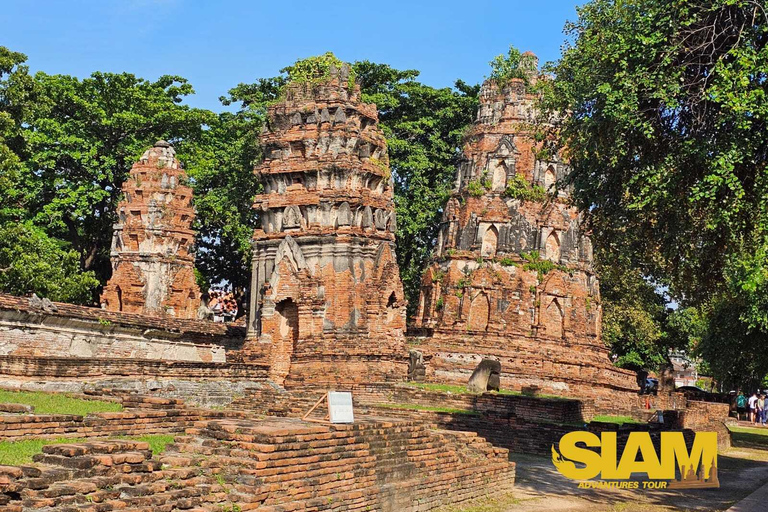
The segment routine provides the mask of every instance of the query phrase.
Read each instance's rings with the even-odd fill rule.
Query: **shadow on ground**
[[[768,451],[743,448],[733,448],[718,456],[720,489],[661,490],[593,489],[578,489],[578,483],[559,474],[548,457],[511,453],[509,459],[517,463],[517,478],[514,495],[520,501],[520,505],[510,506],[509,511],[525,510],[572,511],[628,511],[663,511],[667,510],[700,512],[707,511],[722,511],[768,482]]]

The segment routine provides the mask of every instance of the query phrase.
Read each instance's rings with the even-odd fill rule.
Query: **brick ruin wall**
[[[290,420],[213,419],[199,421],[158,456],[153,456],[148,444],[134,441],[103,441],[45,446],[32,465],[20,467],[0,467],[0,503],[7,512],[57,510],[200,510],[255,510],[271,512],[290,510],[346,511],[377,510],[391,512],[425,511],[462,503],[492,493],[498,495],[510,491],[514,482],[514,464],[509,462],[506,449],[496,448],[474,434],[440,431],[428,425],[406,421],[361,420],[354,425],[323,426]]]
[[[32,300],[0,293],[0,356],[97,358],[203,362],[226,362],[226,350],[234,350],[243,345],[244,329],[206,321],[163,318],[145,315],[122,313],[62,303],[52,303],[46,306],[39,306]]]
[[[112,275],[101,297],[101,301],[106,310],[181,318],[197,318],[201,303],[201,294],[194,277],[194,246],[196,233],[190,228],[194,220],[193,191],[186,183],[187,177],[171,145],[164,141],[158,141],[153,147],[147,150],[133,166],[122,188],[123,198],[118,205],[118,221],[115,225],[111,249]]]
[[[254,232],[253,269],[248,337],[242,358],[269,364],[271,380],[292,388],[308,384],[403,380],[407,369],[405,343],[405,303],[394,247],[396,225],[392,181],[384,135],[378,125],[376,105],[361,103],[359,85],[349,80],[350,68],[345,64],[339,68],[332,65],[327,76],[308,81],[287,83],[283,100],[269,107],[269,122],[261,140],[266,159],[254,170],[264,185],[264,192],[255,198],[254,208],[260,212],[261,227]]]
[[[243,417],[242,413],[229,410],[225,411],[188,407],[181,400],[133,395],[120,400],[124,407],[124,411],[112,412],[92,413],[85,416],[66,414],[37,414],[33,413],[11,414],[0,413],[0,440],[5,441],[36,439],[86,438],[98,438],[126,436],[164,435],[183,432],[200,420],[239,417]],[[105,396],[99,396],[99,400],[104,400]]]
[[[613,367],[608,349],[601,340],[599,283],[592,267],[592,246],[589,238],[582,230],[580,212],[568,204],[568,190],[555,188],[569,173],[567,163],[557,155],[546,155],[530,130],[535,117],[534,99],[528,85],[537,81],[536,57],[529,53],[523,56],[530,61],[528,80],[514,79],[502,86],[490,79],[482,86],[476,124],[466,133],[463,159],[457,169],[455,189],[444,210],[432,266],[425,272],[413,332],[423,334],[416,347],[428,358],[427,381],[465,384],[477,364],[486,356],[501,361],[503,388],[518,390],[532,386],[557,395],[586,396],[636,390],[635,373]]]
[[[62,303],[47,303],[43,305],[31,299],[0,294],[0,386],[17,389],[51,391],[83,392],[103,388],[110,388],[139,393],[160,393],[166,396],[189,399],[200,406],[225,405],[248,387],[257,387],[267,378],[269,368],[263,365],[233,362],[229,356],[241,348],[245,335],[244,328],[212,322],[116,312]]]
[[[515,451],[548,455],[552,444],[556,444],[565,433],[585,427],[596,432],[618,428],[613,424],[606,424],[593,421],[596,415],[626,415],[644,423],[627,425],[621,429],[624,442],[629,431],[648,430],[655,433],[653,438],[658,441],[657,433],[663,430],[683,430],[690,441],[693,431],[716,431],[720,448],[730,447],[730,435],[726,425],[728,421],[728,404],[688,401],[683,394],[661,395],[648,402],[648,397],[628,393],[615,395],[613,404],[607,404],[599,400],[554,398],[488,393],[473,395],[426,390],[403,385],[370,384],[350,387],[355,405],[362,413],[400,418],[437,424],[446,429],[474,432],[496,445]],[[231,407],[270,416],[301,417],[324,391],[320,389],[304,389],[300,394],[264,387],[245,391],[245,395],[235,400]],[[647,423],[660,409],[666,418],[663,425]],[[454,410],[450,412],[431,411],[436,407]]]

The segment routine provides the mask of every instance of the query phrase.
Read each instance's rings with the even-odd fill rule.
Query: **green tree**
[[[0,222],[10,219],[18,219],[23,217],[25,211],[22,191],[18,185],[22,171],[22,160],[26,154],[26,143],[23,136],[23,129],[37,100],[36,85],[25,64],[26,56],[0,46]]]
[[[187,155],[187,168],[194,189],[197,214],[196,228],[198,232],[196,266],[199,272],[203,289],[221,285],[231,287],[242,313],[247,302],[251,272],[251,241],[258,217],[252,207],[253,199],[261,188],[254,173],[254,167],[262,155],[259,134],[265,122],[267,104],[278,97],[283,79],[261,79],[253,84],[241,84],[229,91],[229,95],[220,99],[226,107],[239,102],[238,111],[220,113],[199,140],[195,140],[188,146],[181,144]]]
[[[600,286],[603,312],[602,321],[603,339],[616,357],[615,365],[634,370],[658,371],[667,360],[670,345],[665,336],[665,323],[668,315],[665,298],[660,294],[656,286],[646,280],[638,270],[625,267],[627,262],[606,251],[597,251],[597,272],[601,279]]]
[[[744,301],[737,298],[718,298],[713,304],[707,320],[707,328],[694,353],[705,360],[711,374],[723,387],[724,392],[739,387],[745,390],[753,390],[763,385],[768,373],[768,353],[765,349],[768,343],[765,333],[758,329],[750,328],[741,318],[745,306]]]
[[[766,243],[766,174],[768,97],[765,93],[768,64],[768,30],[763,3],[750,0],[676,0],[671,2],[655,0],[594,0],[579,9],[579,20],[565,27],[571,38],[559,63],[551,67],[556,77],[547,96],[547,107],[569,114],[557,126],[562,144],[567,148],[573,170],[570,178],[578,204],[589,214],[599,240],[621,241],[640,269],[670,283],[673,293],[695,302],[724,287],[725,268],[734,253],[753,254]]]
[[[578,9],[578,20],[565,26],[569,38],[560,61],[549,67],[555,79],[545,82],[544,112],[550,122],[555,112],[569,112],[555,123],[554,133],[567,152],[573,170],[570,177],[575,203],[586,212],[598,246],[609,246],[630,259],[629,266],[654,282],[669,286],[670,293],[684,308],[720,304],[709,318],[706,339],[723,342],[722,351],[705,350],[710,365],[741,366],[740,342],[762,338],[768,330],[768,296],[764,285],[768,271],[768,139],[765,135],[768,121],[768,23],[764,3],[753,0],[625,0],[594,0]],[[728,320],[728,331],[714,322]]]
[[[453,88],[437,89],[417,82],[419,72],[415,70],[397,70],[387,65],[362,61],[354,64],[353,68],[360,82],[364,101],[375,103],[379,111],[381,127],[387,139],[391,167],[395,184],[395,198],[397,214],[397,257],[406,295],[409,301],[409,314],[413,313],[417,304],[421,278],[435,243],[443,208],[453,186],[457,164],[461,156],[462,139],[465,128],[472,122],[477,109],[479,86],[470,86],[458,80]]]
[[[41,91],[41,98],[23,133],[28,144],[29,154],[21,180],[30,217],[51,236],[66,242],[79,254],[82,270],[93,270],[103,283],[110,275],[109,250],[117,203],[121,195],[121,186],[133,164],[146,148],[160,138],[176,143],[201,137],[204,126],[216,118],[212,113],[179,104],[185,96],[193,93],[192,87],[182,77],[164,76],[153,82],[138,78],[131,74],[95,73],[84,80],[62,75],[48,75],[41,72],[34,77]]]
[[[65,243],[50,237],[40,228],[33,225],[29,220],[22,223],[10,222],[0,225],[0,291],[17,295],[37,294],[55,301],[79,303],[84,304],[90,302],[92,289],[100,284],[92,271],[82,272],[80,268],[80,256],[76,251],[69,249]]]

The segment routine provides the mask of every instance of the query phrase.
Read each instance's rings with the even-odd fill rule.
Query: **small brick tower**
[[[477,121],[465,138],[464,157],[458,168],[454,191],[445,208],[433,263],[424,275],[415,325],[429,336],[420,349],[431,358],[428,379],[465,384],[474,368],[484,356],[500,360],[502,367],[502,385],[508,388],[536,387],[560,394],[590,393],[594,386],[636,390],[634,373],[614,368],[600,336],[600,301],[598,280],[592,269],[592,249],[590,239],[580,230],[581,214],[568,204],[568,193],[554,186],[568,174],[568,166],[556,155],[547,156],[533,137],[534,96],[527,89],[539,79],[535,54],[527,52],[522,63],[528,79],[512,79],[501,86],[491,79],[482,84]]]
[[[109,310],[160,316],[165,315],[181,318],[197,318],[201,295],[194,276],[194,249],[195,233],[191,228],[194,217],[192,189],[184,184],[186,175],[175,155],[173,147],[165,141],[159,141],[144,153],[139,161],[133,165],[129,177],[122,187],[124,198],[118,205],[118,221],[114,226],[111,254],[113,273],[101,297],[102,306]]]
[[[244,355],[250,360],[269,363],[273,381],[286,385],[385,381],[404,378],[407,369],[405,343],[405,302],[394,249],[395,218],[392,183],[385,139],[379,127],[376,105],[361,103],[359,86],[351,78],[348,64],[330,65],[329,69],[308,80],[292,81],[286,86],[283,100],[269,108],[269,125],[261,137],[266,159],[254,170],[264,183],[264,193],[255,198],[254,208],[259,211],[262,227],[254,232],[253,269],[248,334]]]

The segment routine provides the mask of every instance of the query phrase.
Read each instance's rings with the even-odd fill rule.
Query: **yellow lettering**
[[[616,432],[603,432],[601,435],[601,449],[602,469],[601,478],[606,479],[620,479],[617,475],[617,436]]]
[[[575,431],[565,434],[560,441],[560,455],[552,446],[553,461],[559,472],[568,478],[580,480],[587,480],[593,478],[599,474],[602,468],[601,459],[601,455],[594,451],[578,446],[577,443],[582,443],[587,447],[601,447],[600,439],[593,433],[585,431]],[[574,462],[584,464],[585,468],[577,468]]]
[[[647,473],[649,478],[654,479],[661,479],[662,470],[660,462],[655,450],[649,433],[645,432],[631,432],[629,437],[616,472],[616,478],[621,479],[628,479],[632,473]],[[639,450],[642,460],[637,462],[637,456]]]
[[[700,463],[704,465],[704,477],[709,479],[711,468],[717,466],[717,432],[696,432],[694,442],[689,455],[682,432],[661,432],[661,462],[663,476],[650,478],[675,479],[675,460],[682,476],[690,470],[696,471]]]

